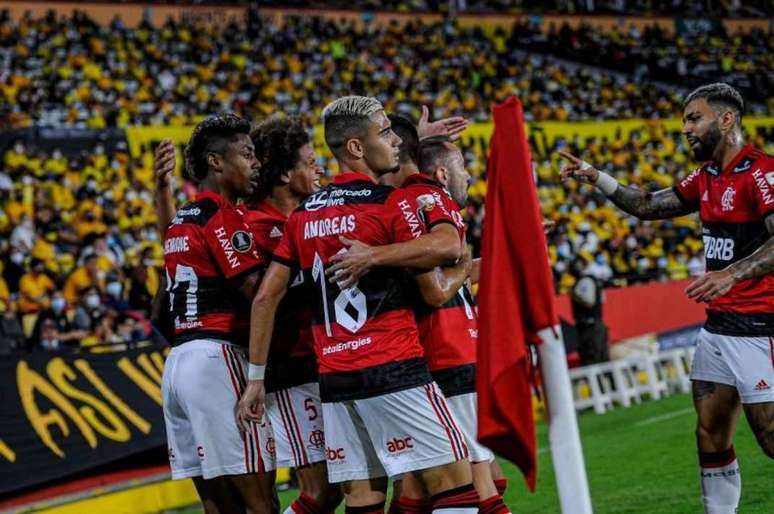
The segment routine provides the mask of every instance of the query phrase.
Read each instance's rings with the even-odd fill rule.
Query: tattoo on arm
[[[643,220],[664,219],[690,214],[694,209],[685,205],[671,188],[664,189],[654,192],[648,192],[633,187],[620,185],[613,194],[609,196],[612,202],[622,210]]]
[[[694,401],[700,401],[708,398],[714,394],[716,388],[716,384],[712,382],[703,381],[699,380],[694,380],[692,389]]]
[[[770,235],[769,239],[756,251],[747,257],[729,266],[728,270],[737,281],[758,278],[774,273],[774,214],[769,214],[765,220],[766,227]]]

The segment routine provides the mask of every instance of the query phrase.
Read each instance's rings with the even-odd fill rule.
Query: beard
[[[694,157],[697,162],[703,162],[711,160],[716,149],[722,137],[719,127],[718,122],[714,121],[704,136],[695,138],[699,141],[698,146],[692,149]]]

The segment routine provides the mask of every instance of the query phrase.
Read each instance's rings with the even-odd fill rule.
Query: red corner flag
[[[481,271],[478,299],[479,307],[479,328],[477,385],[478,399],[478,439],[495,452],[517,464],[524,474],[530,489],[534,491],[536,475],[536,443],[529,369],[528,342],[538,342],[537,331],[559,323],[555,311],[552,278],[532,170],[531,156],[526,137],[522,106],[517,98],[512,97],[493,108],[494,126],[487,169],[488,188],[485,205],[486,212],[483,231]]]

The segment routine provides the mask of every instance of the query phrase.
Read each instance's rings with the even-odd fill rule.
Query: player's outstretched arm
[[[431,232],[413,240],[381,246],[369,246],[357,241],[341,237],[339,238],[348,250],[335,255],[330,260],[331,266],[325,271],[331,282],[336,282],[342,287],[350,287],[371,269],[379,266],[428,269],[456,262],[462,255],[462,248],[459,235],[455,227],[447,223],[441,223],[432,228]]]
[[[155,189],[154,193],[155,205],[155,209],[157,217],[157,228],[162,239],[164,238],[167,228],[176,214],[176,207],[172,189],[172,182],[171,178],[176,164],[174,143],[168,139],[164,139],[157,147],[155,151],[154,164],[153,168],[155,181]]]
[[[709,302],[727,293],[737,283],[741,281],[758,278],[774,273],[774,214],[770,214],[765,220],[766,227],[770,235],[769,239],[756,251],[747,257],[742,259],[722,270],[706,273],[690,284],[686,291],[689,297],[699,302]]]
[[[463,252],[463,256],[458,263],[453,266],[444,268],[436,268],[428,272],[418,275],[416,279],[418,285],[424,302],[429,305],[434,307],[438,307],[445,304],[454,297],[467,279],[470,273],[472,265],[472,256],[469,248],[466,247]]]
[[[621,185],[611,176],[596,169],[591,165],[567,152],[559,151],[560,155],[569,161],[562,166],[560,173],[563,182],[571,178],[594,185],[599,189],[619,208],[628,213],[644,220],[665,219],[685,215],[695,211],[695,209],[684,204],[672,188],[668,188],[653,192],[644,191],[634,187]]]
[[[278,262],[272,262],[261,281],[258,291],[252,301],[249,343],[248,383],[237,406],[237,421],[239,426],[246,431],[250,429],[250,422],[260,422],[263,417],[265,406],[265,395],[264,378],[265,370],[273,328],[274,318],[279,304],[285,293],[290,276],[290,268]]]

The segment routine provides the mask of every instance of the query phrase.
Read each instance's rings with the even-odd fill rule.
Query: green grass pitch
[[[579,422],[592,500],[595,514],[684,514],[702,513],[697,460],[693,436],[695,419],[689,395],[677,395],[658,401],[650,401],[625,409],[621,407],[601,416],[590,413],[579,415]],[[743,514],[774,514],[774,463],[761,452],[743,416],[734,442],[742,473],[742,500],[738,511]],[[519,472],[509,463],[503,462],[504,469],[510,480],[505,500],[515,514],[547,514],[560,512],[545,424],[538,424],[539,468],[536,492],[529,494]],[[280,494],[283,509],[290,503],[297,492],[292,490]],[[202,512],[199,507],[177,511],[181,514],[198,514]]]

